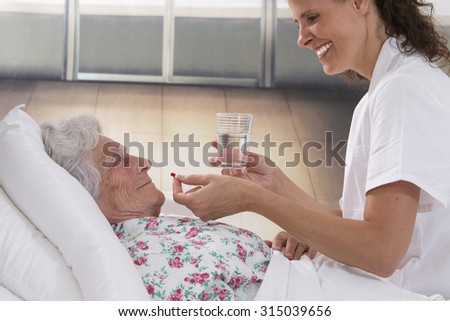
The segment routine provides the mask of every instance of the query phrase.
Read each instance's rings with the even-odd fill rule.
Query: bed
[[[10,111],[0,124],[0,300],[101,300],[140,301],[150,299],[141,278],[127,251],[119,241],[93,199],[77,181],[48,157],[42,143],[40,128],[24,110],[24,106],[18,106]],[[312,260],[304,256],[300,261],[289,261],[279,252],[274,252],[263,281],[254,299],[267,301],[288,300],[425,300],[444,299],[439,295],[427,297],[406,291],[383,279],[378,278],[363,271],[343,265],[321,255]],[[162,211],[169,214],[191,215],[189,211],[174,202],[168,197]]]

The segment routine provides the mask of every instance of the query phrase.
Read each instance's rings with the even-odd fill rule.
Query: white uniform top
[[[390,38],[384,44],[375,67],[369,91],[362,99],[355,110],[348,141],[343,196],[340,202],[344,217],[354,219],[363,220],[366,192],[382,185],[401,180],[408,181],[421,188],[418,214],[411,243],[406,256],[396,272],[390,279],[400,287],[425,295],[440,294],[450,300],[450,210],[449,206],[450,186],[450,80],[439,68],[433,67],[420,55],[406,55],[398,49],[396,38]]]

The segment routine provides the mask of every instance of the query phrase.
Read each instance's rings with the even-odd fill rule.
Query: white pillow
[[[72,271],[66,264],[60,253],[36,228],[31,222],[25,218],[0,187],[0,284],[5,286],[16,295],[26,300],[81,300],[82,296],[79,286],[73,275]]]
[[[43,234],[58,248],[79,283],[84,299],[89,300],[148,300],[148,296],[139,274],[135,268],[126,250],[121,244],[113,232],[111,227],[90,195],[75,178],[50,159],[44,149],[40,128],[31,117],[21,110],[22,105],[15,108],[8,113],[0,126],[0,153],[1,157],[0,176],[0,184],[14,203]]]

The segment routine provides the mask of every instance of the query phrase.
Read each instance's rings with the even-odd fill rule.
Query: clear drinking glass
[[[218,113],[216,118],[217,124],[218,155],[222,158],[221,167],[228,167],[239,168],[246,167],[247,164],[246,159],[248,144],[250,140],[250,136],[253,119],[253,114],[233,113]]]

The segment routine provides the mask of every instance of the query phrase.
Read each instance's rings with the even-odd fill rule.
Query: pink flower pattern
[[[180,257],[176,257],[174,258],[168,262],[168,264],[170,267],[177,268],[181,268],[183,267],[183,263],[181,261]]]
[[[224,301],[226,299],[229,292],[229,290],[227,289],[221,289],[217,287],[213,289],[214,292],[220,300]]]
[[[159,223],[157,219],[157,218],[152,217],[150,218],[149,218],[145,227],[146,230],[154,229],[158,228]]]
[[[244,282],[246,280],[245,276],[241,275],[239,276],[235,276],[231,278],[230,282],[232,287],[236,289],[240,287]]]
[[[178,288],[178,289],[174,290],[176,291],[174,292],[168,296],[167,301],[182,301],[183,299],[182,290]]]
[[[152,295],[154,293],[155,289],[155,287],[153,285],[149,284],[146,288],[149,295]]]
[[[193,238],[197,236],[200,232],[200,229],[198,227],[194,226],[195,227],[191,227],[191,228],[187,234],[186,233],[186,238]]]
[[[183,252],[184,248],[183,245],[179,244],[177,246],[176,244],[173,248],[173,252],[175,253],[179,253]]]
[[[218,222],[203,222],[196,218],[173,216],[162,216],[128,220],[119,224],[112,224],[113,231],[128,251],[137,269],[140,273],[144,284],[151,300],[165,300],[169,301],[192,300],[249,300],[247,290],[252,286],[262,281],[270,259],[270,250],[264,242],[252,232]]]
[[[136,246],[141,250],[147,250],[148,248],[148,247],[145,242],[141,241],[137,241],[139,242],[136,242]]]
[[[139,266],[147,262],[147,259],[146,258],[141,256],[142,257],[138,257],[134,259],[134,264],[139,265]]]

